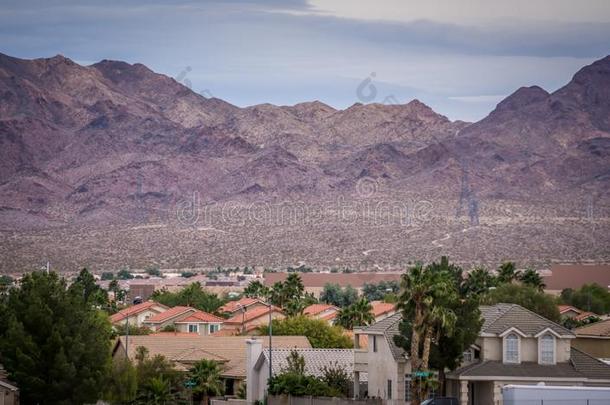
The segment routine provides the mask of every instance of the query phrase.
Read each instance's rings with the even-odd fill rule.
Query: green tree
[[[131,361],[125,358],[117,358],[112,361],[112,369],[105,387],[105,391],[104,398],[111,403],[127,403],[135,400],[137,392],[137,372]]]
[[[256,280],[249,283],[248,286],[244,289],[243,296],[251,298],[257,298],[265,300],[269,297],[270,292],[269,288],[264,285],[263,283],[258,280]]]
[[[292,350],[286,359],[288,365],[281,371],[285,373],[290,373],[304,375],[305,373],[305,366],[306,366],[304,357],[296,350]]]
[[[376,284],[374,283],[365,283],[363,287],[362,295],[369,301],[376,301],[383,300],[386,295],[392,293],[396,294],[400,291],[400,286],[398,282],[394,281],[382,281]]]
[[[583,285],[579,290],[567,289],[561,292],[561,301],[566,304],[574,306],[578,308],[599,314],[606,314],[610,313],[610,292],[604,287],[594,283]]]
[[[19,287],[12,287],[0,310],[0,358],[11,379],[17,383],[21,390],[22,403],[57,404],[92,403],[98,400],[111,367],[110,350],[111,327],[106,315],[85,299],[88,292],[73,285],[69,292],[65,280],[55,273],[35,272],[23,276]]]
[[[365,326],[371,324],[374,320],[371,304],[363,297],[355,303],[340,310],[337,316],[337,324],[347,329],[352,329],[357,326]]]
[[[140,401],[146,403],[145,400],[153,400],[156,398],[164,398],[165,394],[159,397],[159,393],[168,391],[171,399],[174,400],[183,394],[182,378],[181,373],[175,370],[173,363],[161,355],[157,355],[150,357],[148,351],[145,347],[140,346],[136,348],[136,364],[137,384],[138,390],[137,397]],[[163,380],[163,384],[160,384],[159,380]],[[159,389],[163,386],[163,390]]]
[[[107,292],[97,285],[94,276],[86,269],[82,269],[78,276],[68,290],[75,294],[79,294],[84,301],[85,302],[98,308],[107,307],[108,305],[108,297]]]
[[[195,364],[189,373],[190,380],[194,382],[193,394],[199,399],[200,399],[202,404],[207,405],[210,396],[215,396],[222,395],[224,391],[224,387],[221,375],[221,370],[218,363],[214,361],[203,359]]]
[[[116,278],[122,280],[133,279],[134,277],[128,269],[125,268],[120,270],[119,271],[116,276]]]
[[[0,278],[0,295],[6,293],[13,284],[14,282],[13,278],[7,275],[1,275]]]
[[[347,397],[349,394],[350,385],[352,384],[352,380],[350,376],[345,369],[336,362],[334,362],[327,366],[323,366],[321,369],[322,375],[321,379],[330,387],[338,392],[340,392],[343,396]]]
[[[172,387],[170,382],[161,376],[158,377],[153,377],[147,381],[139,388],[138,401],[139,404],[154,405],[167,405],[175,403],[178,395],[172,391]]]
[[[322,292],[320,296],[320,301],[325,303],[339,307],[345,307],[354,304],[358,299],[358,292],[356,289],[349,285],[344,288],[337,284],[327,283],[324,287]]]
[[[199,282],[195,282],[176,292],[171,292],[165,289],[153,293],[151,299],[170,307],[179,306],[189,306],[208,312],[213,313],[226,302],[223,299],[219,298],[218,295],[204,290]]]
[[[101,276],[101,280],[113,280],[114,278],[114,273],[112,272],[102,272]]]
[[[156,277],[160,277],[163,278],[164,276],[159,267],[155,265],[154,266],[150,266],[145,270],[148,275]]]
[[[481,298],[481,304],[493,305],[499,303],[512,303],[517,304],[550,320],[559,323],[561,320],[555,297],[544,293],[535,288],[526,285],[514,284],[503,284],[483,295]]]
[[[546,286],[542,278],[538,272],[528,267],[524,272],[520,274],[519,279],[523,284],[534,288],[542,292]]]
[[[516,270],[516,266],[514,262],[509,261],[502,264],[499,268],[497,272],[497,279],[499,284],[511,283],[514,281],[519,280],[520,275],[520,271]]]
[[[349,348],[353,347],[353,342],[345,333],[344,329],[339,326],[332,326],[323,320],[307,318],[303,315],[279,320],[275,318],[272,322],[273,336],[306,336],[313,348]],[[262,325],[258,330],[261,335],[268,335],[268,325]]]

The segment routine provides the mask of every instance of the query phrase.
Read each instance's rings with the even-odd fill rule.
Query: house
[[[144,322],[148,319],[163,312],[167,311],[170,308],[154,301],[147,301],[140,304],[137,304],[126,308],[110,316],[110,320],[113,325],[124,325],[128,323],[137,327],[141,327]]]
[[[203,311],[198,310],[194,308],[186,306],[176,306],[153,316],[144,321],[143,325],[154,331],[160,331],[167,327],[173,327],[178,332],[196,333],[200,335],[208,335],[217,332],[221,329],[224,319]]]
[[[311,293],[318,299],[326,284],[337,284],[342,287],[351,286],[361,293],[364,284],[376,284],[385,281],[393,281],[400,282],[401,273],[384,272],[380,273],[359,272],[351,273],[318,273],[313,272],[309,273],[299,273],[306,292]],[[277,282],[284,282],[290,273],[284,272],[266,272],[264,275],[264,284],[270,288]]]
[[[596,322],[573,330],[577,338],[573,342],[572,346],[595,357],[602,359],[610,359],[610,319]]]
[[[576,337],[573,332],[516,304],[499,304],[492,306],[480,306],[484,323],[478,338],[473,346],[464,353],[464,359],[460,368],[447,374],[447,395],[458,397],[461,405],[492,404],[502,405],[501,387],[508,384],[528,384],[610,386],[610,366],[572,346],[572,340]],[[410,363],[406,352],[395,345],[393,336],[399,333],[398,327],[401,320],[401,314],[397,313],[366,328],[355,331],[355,351],[354,380],[358,379],[360,373],[368,371],[368,395],[382,397],[390,404],[408,402],[411,377]],[[367,334],[368,346],[366,350],[359,348],[359,336]]]
[[[397,312],[396,305],[391,303],[387,303],[380,301],[371,301],[372,310],[371,311],[375,319],[375,322],[378,322],[390,316],[395,314]]]
[[[267,303],[257,298],[244,297],[240,299],[235,301],[230,301],[225,304],[218,309],[218,313],[227,313],[231,315],[244,310],[248,310],[260,307],[268,307]]]
[[[610,288],[610,265],[564,264],[555,264],[551,266],[550,270],[541,275],[543,276],[543,281],[546,285],[545,290],[547,293],[558,294],[563,290],[569,288],[574,289],[578,289],[587,284],[595,283],[605,288]]]
[[[562,317],[572,319],[579,322],[591,320],[599,318],[597,314],[588,311],[584,311],[572,306],[568,305],[558,305],[559,312]]]
[[[340,309],[330,304],[313,304],[303,309],[303,315],[315,319],[320,319],[325,321],[332,325],[333,325]]]
[[[13,383],[7,379],[7,375],[4,369],[0,365],[0,405],[19,405],[19,390],[17,386]]]
[[[252,332],[260,326],[269,324],[269,319],[283,319],[285,318],[284,314],[280,308],[273,306],[269,307],[264,306],[258,307],[249,310],[237,312],[230,318],[225,320],[223,324],[223,328],[226,334],[230,333],[235,334],[240,334]]]
[[[200,336],[193,334],[183,334],[161,333],[160,334],[129,336],[120,336],[113,347],[112,354],[114,359],[124,358],[126,354],[131,361],[135,360],[137,348],[141,346],[147,348],[150,357],[161,355],[173,362],[176,369],[180,371],[188,371],[197,362],[203,359],[218,361],[222,366],[222,377],[225,381],[225,395],[235,395],[239,386],[246,378],[246,341],[251,338],[244,336],[230,336],[226,337]],[[273,336],[272,341],[273,349],[306,348],[312,347],[305,336]],[[268,347],[268,339],[261,339],[263,347]]]
[[[263,348],[263,343],[266,339],[253,339],[246,340],[247,350],[246,360],[247,370],[247,403],[252,404],[256,401],[264,401],[266,394],[269,375],[269,365],[271,360],[272,371],[273,375],[277,375],[287,368],[288,364],[287,359],[291,352],[295,351],[305,359],[305,374],[319,377],[323,376],[324,367],[334,368],[338,367],[344,369],[350,376],[353,372],[353,349],[292,348],[294,349],[272,347],[271,354],[268,348]]]

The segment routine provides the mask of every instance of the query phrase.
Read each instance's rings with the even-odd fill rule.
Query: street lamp
[[[270,303],[268,304],[269,308],[269,378],[272,378],[272,326],[272,304]]]

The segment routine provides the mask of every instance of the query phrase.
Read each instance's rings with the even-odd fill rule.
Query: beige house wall
[[[188,333],[189,331],[189,327],[188,329],[189,324],[198,324],[199,326],[199,335],[204,336],[210,335],[210,323],[177,323],[175,324],[177,332],[178,332]],[[214,325],[219,325],[219,329],[217,330],[222,330],[222,325],[218,323]]]
[[[578,349],[595,357],[600,358],[610,358],[610,339],[589,338],[578,336],[577,338],[572,340],[572,346]]]

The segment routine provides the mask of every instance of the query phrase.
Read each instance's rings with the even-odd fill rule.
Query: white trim
[[[572,378],[550,377],[526,377],[504,376],[459,376],[457,379],[448,377],[448,379],[458,380],[462,381],[522,381],[551,382],[583,382],[610,381],[608,380],[592,380],[585,377],[581,378]]]
[[[200,332],[199,323],[191,323],[187,324],[187,332],[190,333],[196,333],[198,334]],[[191,326],[197,327],[195,331],[191,331]]]
[[[514,332],[518,334],[522,337],[527,337],[527,335],[516,327],[511,327],[500,334],[497,336],[502,337],[503,337],[511,333],[512,332]]]
[[[560,338],[563,337],[563,336],[559,334],[552,329],[548,327],[546,328],[538,333],[539,334],[534,335],[535,338],[539,338],[542,335],[547,333],[547,332],[552,334],[556,337]]]
[[[9,390],[14,391],[18,391],[18,387],[17,387],[13,385],[8,383],[8,382],[0,380],[0,386],[2,386],[8,389]]]
[[[519,336],[519,334],[515,332],[511,332],[503,337],[502,340],[502,362],[505,364],[520,364],[521,362],[521,336]],[[507,338],[512,335],[516,336],[517,340],[517,361],[509,361],[507,360],[506,351],[507,347],[506,346]]]
[[[543,365],[555,365],[556,363],[557,351],[557,336],[556,336],[552,333],[546,333],[544,334],[539,336],[538,339],[538,364]],[[544,362],[542,359],[542,341],[545,336],[551,336],[553,340],[552,342],[553,352],[553,357],[551,362]]]

